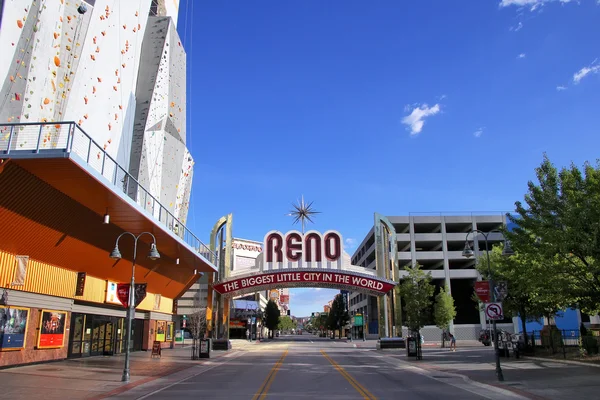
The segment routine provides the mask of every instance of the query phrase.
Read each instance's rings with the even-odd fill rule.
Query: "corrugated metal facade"
[[[106,288],[106,281],[98,278],[87,275],[86,278],[83,296],[74,296],[75,299],[92,302],[100,303],[104,303],[106,296],[105,292]]]
[[[72,298],[74,294],[77,275],[75,272],[67,270],[32,259],[28,261],[25,283],[21,286],[17,285],[12,285],[15,275],[16,265],[16,259],[15,255],[0,250],[0,286],[18,290],[61,297]]]
[[[25,284],[21,286],[12,286],[15,275],[16,265],[16,256],[0,249],[0,286],[21,291],[79,300],[102,304],[105,303],[107,281],[87,274],[83,296],[75,296],[77,273],[69,270],[35,260],[30,258],[28,263]],[[154,310],[155,294],[149,292],[137,309],[147,311],[155,311],[171,315],[173,308],[173,299],[161,296],[160,309]]]
[[[138,307],[139,310],[154,311],[168,314],[172,314],[173,310],[173,299],[167,298],[161,296],[160,305],[160,309],[154,309],[155,299],[155,294],[151,293],[147,293],[146,298],[142,301]]]

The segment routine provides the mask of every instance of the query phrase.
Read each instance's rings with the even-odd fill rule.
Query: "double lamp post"
[[[469,258],[474,256],[475,254],[468,240],[470,234],[475,233],[479,233],[484,239],[487,262],[489,283],[489,289],[491,293],[492,302],[496,302],[497,298],[490,261],[488,239],[489,235],[493,233],[500,234],[504,240],[504,246],[502,252],[502,256],[509,256],[514,254],[514,252],[510,246],[510,244],[506,239],[501,231],[497,230],[493,230],[487,233],[480,230],[474,230],[466,234],[465,247],[462,253],[463,256]],[[501,368],[500,359],[500,354],[498,346],[498,335],[496,330],[497,326],[495,318],[492,321],[493,336],[495,353],[496,374],[499,381],[504,381],[503,373]]]
[[[152,233],[147,232],[143,232],[138,235],[137,236],[130,232],[124,232],[118,236],[114,249],[110,254],[110,258],[117,260],[121,259],[122,257],[118,246],[120,238],[124,235],[129,235],[133,237],[134,241],[133,259],[128,303],[127,321],[126,340],[125,364],[122,376],[122,382],[129,382],[130,378],[130,353],[132,330],[132,323],[135,313],[135,267],[137,251],[137,246],[139,238],[144,235],[150,235],[153,240],[147,257],[152,260],[160,259],[160,255],[156,247],[156,239]]]

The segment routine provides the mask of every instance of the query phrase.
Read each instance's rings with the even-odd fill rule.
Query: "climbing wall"
[[[177,218],[185,222],[189,205],[193,160],[187,148],[185,139],[186,115],[185,105],[186,97],[186,55],[171,17],[150,17],[141,54],[141,66],[138,78],[137,103],[131,153],[130,173],[160,201]]]
[[[70,0],[7,0],[4,5],[0,43],[3,53],[0,59],[0,79],[3,79],[0,95],[0,120],[11,122],[34,122],[75,121],[121,165],[128,166],[135,109],[135,96],[140,54],[151,0],[124,1],[96,0],[94,6],[87,5],[87,12],[81,15],[77,9],[82,2]],[[49,125],[41,147],[51,147],[64,142],[65,131]],[[99,152],[92,157],[101,157]],[[32,140],[25,137],[21,140]]]

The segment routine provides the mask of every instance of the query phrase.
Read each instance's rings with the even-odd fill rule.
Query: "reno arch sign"
[[[328,231],[323,234],[316,231],[308,231],[304,235],[298,231],[291,231],[285,234],[278,231],[271,231],[266,234],[264,239],[263,254],[263,258],[265,265],[264,270],[271,270],[293,268],[315,268],[340,269],[343,263],[342,256],[343,251],[341,234],[336,231]]]
[[[395,287],[397,283],[377,276],[374,270],[350,265],[350,258],[343,250],[343,242],[341,234],[336,231],[327,231],[322,234],[316,231],[309,231],[304,234],[298,231],[291,231],[284,234],[278,231],[270,231],[265,236],[261,255],[257,260],[257,267],[247,274],[233,276],[212,284],[213,289],[220,294],[230,296],[255,292],[261,290],[266,290],[287,287],[321,287],[364,292],[372,295],[379,296],[387,293]]]

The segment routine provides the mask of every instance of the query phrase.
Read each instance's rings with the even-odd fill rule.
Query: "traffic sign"
[[[475,290],[476,294],[482,302],[486,303],[490,301],[490,297],[489,282],[487,281],[477,281],[479,282],[475,282]]]
[[[499,320],[504,318],[503,314],[502,303],[498,302],[494,302],[496,303],[486,303],[485,306],[485,313],[487,318],[491,320]]]
[[[508,293],[507,282],[505,281],[495,282],[495,290],[496,300],[499,301],[503,301],[506,297]]]

